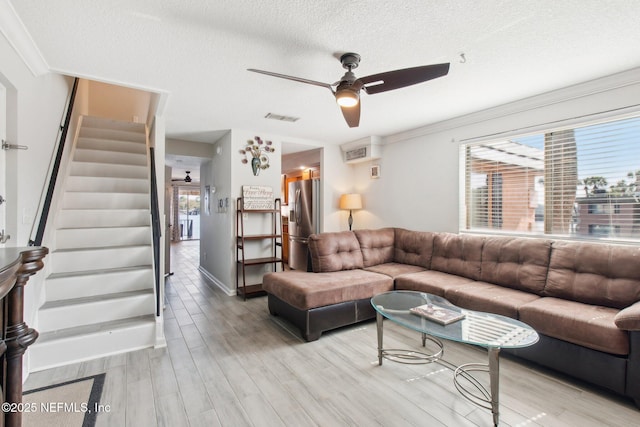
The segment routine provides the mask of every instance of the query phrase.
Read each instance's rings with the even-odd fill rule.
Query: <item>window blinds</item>
[[[558,129],[532,135],[512,137],[501,141],[477,142],[460,145],[463,158],[465,196],[461,212],[462,229],[505,233],[566,236],[594,239],[625,239],[640,240],[640,118],[634,117],[568,129]]]

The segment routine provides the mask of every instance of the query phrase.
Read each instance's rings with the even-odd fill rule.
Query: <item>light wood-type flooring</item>
[[[378,367],[375,320],[327,333],[316,342],[305,343],[294,329],[268,313],[266,296],[246,300],[228,296],[208,283],[198,271],[198,241],[185,241],[172,246],[174,275],[166,280],[166,326],[167,348],[142,350],[30,374],[25,384],[25,390],[105,372],[106,378],[101,403],[110,406],[110,411],[98,415],[97,426],[328,426],[492,426],[492,417],[488,410],[476,407],[458,393],[453,384],[452,371],[438,364],[406,365],[386,361]],[[508,357],[501,359],[500,426],[570,426],[591,427],[640,425],[640,411],[630,401]],[[385,321],[385,348],[420,348],[419,334]],[[457,364],[486,361],[486,350],[445,341],[445,359]]]

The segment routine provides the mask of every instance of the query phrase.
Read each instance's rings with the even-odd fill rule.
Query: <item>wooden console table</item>
[[[44,267],[42,260],[47,254],[49,250],[45,247],[26,247],[22,248],[0,248],[0,298],[2,302],[0,306],[0,322],[1,326],[0,349],[0,384],[4,398],[2,402],[3,408],[0,419],[0,426],[15,427],[22,425],[22,414],[19,409],[22,402],[22,359],[27,348],[34,343],[38,336],[38,332],[27,326],[23,319],[24,303],[24,287],[31,276]]]

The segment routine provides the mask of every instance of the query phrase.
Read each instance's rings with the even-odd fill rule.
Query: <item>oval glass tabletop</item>
[[[391,291],[374,296],[370,301],[376,311],[389,320],[422,333],[444,339],[486,347],[511,348],[517,348],[529,346],[537,342],[539,338],[537,332],[525,323],[505,316],[460,308],[454,305],[444,298],[427,293],[412,291]],[[420,307],[427,312],[422,314],[413,313],[410,309]],[[454,319],[459,316],[463,317],[445,325],[442,319]]]

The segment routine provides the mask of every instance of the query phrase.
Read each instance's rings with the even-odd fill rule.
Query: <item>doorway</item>
[[[181,187],[177,187],[178,193],[178,219],[177,224],[178,240],[199,240],[200,236],[200,187]]]

